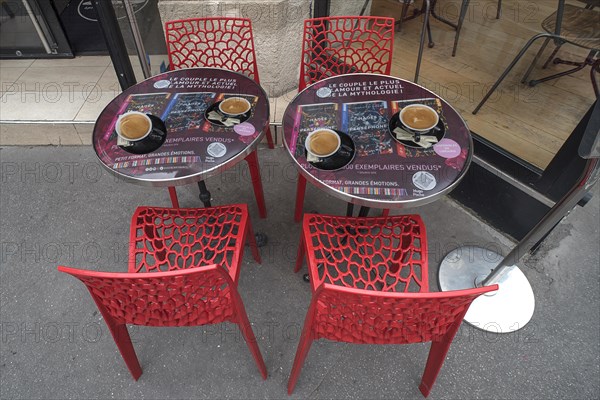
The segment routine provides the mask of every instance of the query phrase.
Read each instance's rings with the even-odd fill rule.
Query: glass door
[[[0,58],[28,58],[59,57],[72,57],[72,53],[55,11],[50,2],[33,0],[0,0]]]
[[[160,73],[166,71],[168,64],[168,59],[163,28],[158,8],[158,0],[120,0],[118,6],[113,5],[118,18],[120,27],[129,53],[132,57],[132,63],[138,81]]]

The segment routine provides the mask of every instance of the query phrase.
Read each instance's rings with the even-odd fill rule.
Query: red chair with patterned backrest
[[[317,18],[305,20],[302,49],[299,84],[299,91],[312,84],[328,77],[350,73],[373,73],[389,75],[393,56],[394,30],[394,18],[372,16],[366,17],[344,16],[342,17],[333,17]],[[299,173],[297,182],[296,201],[294,218],[297,223],[301,219],[306,188],[306,178]]]
[[[171,68],[176,69],[198,67],[207,67],[222,68],[244,74],[260,84],[254,44],[251,20],[246,18],[212,17],[214,18],[195,18],[171,21],[166,22],[165,27],[166,42]],[[270,129],[267,127],[266,135],[270,149],[274,148],[274,144]]]
[[[288,383],[288,393],[292,393],[312,341],[322,338],[341,342],[365,344],[404,344],[432,341],[427,362],[419,388],[424,396],[428,395],[440,370],[451,343],[472,301],[480,295],[498,289],[497,285],[467,290],[432,293],[428,292],[427,240],[424,224],[418,215],[409,215],[380,218],[363,218],[341,217],[305,214],[303,224],[303,231],[295,271],[299,270],[306,252],[313,293]]]
[[[201,209],[179,209],[148,207],[138,207],[131,220],[129,252],[129,272],[157,272],[187,268],[194,266],[214,264],[221,265],[229,271],[235,283],[239,276],[239,268],[246,240],[249,242],[255,261],[261,261],[245,203]]]
[[[208,67],[221,68],[241,73],[249,77],[259,84],[260,82],[254,46],[252,27],[250,19],[241,18],[215,17],[213,18],[195,18],[180,20],[168,21],[165,25],[166,44],[171,68],[176,69],[196,67]],[[255,151],[246,157],[251,172],[254,189],[261,217],[266,217],[266,211],[257,155]],[[178,201],[175,188],[171,187],[169,191],[173,207],[178,208]],[[269,126],[266,132],[269,148],[274,149],[274,142]]]
[[[303,90],[306,86],[328,77],[349,73],[376,73],[389,75],[391,70],[394,36],[394,19],[385,17],[367,17],[346,16],[342,17],[330,17],[309,19],[305,20],[303,38],[299,87],[299,91]]]
[[[260,261],[245,204],[204,209],[174,209],[139,207],[132,218],[129,269],[129,273],[116,273],[88,271],[59,266],[57,270],[73,275],[85,284],[103,317],[132,376],[137,380],[142,372],[127,329],[126,324],[149,326],[194,326],[230,322],[238,325],[263,378],[266,379],[266,368],[240,296],[237,290],[237,282],[245,241],[249,239],[256,261]]]

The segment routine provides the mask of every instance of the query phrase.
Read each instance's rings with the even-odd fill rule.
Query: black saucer
[[[333,130],[340,136],[341,141],[341,145],[337,152],[330,156],[322,158],[317,162],[308,161],[309,164],[318,169],[332,171],[341,169],[348,165],[354,159],[356,152],[356,148],[354,142],[346,133],[337,130]],[[305,156],[308,156],[306,149],[305,150]]]
[[[209,106],[205,111],[204,115],[206,120],[214,125],[219,126],[226,127],[228,126],[220,121],[212,120],[208,118],[209,113],[215,111],[226,119],[228,117],[224,113],[219,110],[219,104],[223,101],[218,101]],[[249,119],[252,113],[252,108],[245,113],[240,115],[234,116],[230,116],[230,118],[240,119],[240,123],[244,122]],[[238,124],[233,124],[236,125]]]
[[[423,149],[424,148],[418,145],[418,144],[411,140],[400,140],[396,138],[396,134],[393,132],[395,128],[399,127],[409,132],[413,132],[403,124],[399,117],[399,112],[393,115],[390,120],[389,125],[389,131],[393,139],[402,144],[408,147]],[[437,125],[428,132],[421,132],[420,135],[423,136],[423,135],[434,136],[438,139],[438,143],[445,135],[445,125],[441,117],[440,117]]]
[[[147,137],[139,141],[131,142],[133,144],[129,146],[118,146],[128,152],[134,154],[147,154],[160,148],[167,138],[167,130],[164,122],[159,117],[149,114],[147,114],[150,118],[152,122],[152,131]]]

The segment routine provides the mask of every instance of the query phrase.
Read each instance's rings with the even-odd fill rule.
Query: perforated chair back
[[[196,67],[209,67],[222,68],[242,73],[260,84],[256,59],[251,20],[246,18],[212,17],[214,18],[195,18],[170,21],[166,22],[165,27],[166,42],[171,68],[176,69]]]
[[[85,284],[103,317],[130,372],[136,381],[141,375],[142,371],[129,335],[126,324],[162,327],[194,326],[218,323],[228,321],[238,325],[263,378],[266,379],[266,368],[236,286],[225,269],[215,264],[203,267],[164,272],[148,273],[112,273],[80,270],[62,266],[57,267],[59,271],[72,275]]]
[[[445,340],[447,334],[451,332],[450,342],[454,335],[453,328],[458,328],[471,302],[480,295],[495,289],[489,287],[450,292],[432,293],[396,293],[346,288],[328,284],[324,284],[316,293],[314,299],[314,331],[315,339],[320,338],[351,343],[374,344],[405,344]]]
[[[352,288],[365,289],[388,292],[428,292],[428,253],[426,228],[419,215],[406,215],[376,218],[362,218],[308,214],[304,215],[302,244],[305,244],[312,284],[314,290],[323,283]]]
[[[367,73],[389,74],[391,69],[394,35],[394,19],[385,17],[362,17],[349,16],[345,17],[332,17],[309,19],[305,20],[302,48],[299,90],[303,90],[307,86],[322,79],[340,74],[360,72]]]
[[[118,324],[130,324],[148,326],[193,326],[217,323],[231,320],[236,315],[231,298],[231,291],[235,289],[229,276],[224,269],[215,265],[205,267],[178,271],[151,273],[111,273],[80,270],[61,266],[58,271],[70,274],[84,283],[104,316],[108,317]]]
[[[237,280],[239,262],[242,255],[244,241],[249,225],[247,207],[244,203],[200,209],[179,209],[152,207],[140,207],[136,209],[131,221],[129,253],[129,272],[150,272],[176,270],[211,264],[222,265],[230,274],[233,280]]]

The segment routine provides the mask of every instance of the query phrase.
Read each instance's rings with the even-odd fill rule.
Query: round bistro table
[[[353,204],[364,206],[360,213],[365,217],[370,207],[394,209],[418,206],[435,201],[453,189],[465,175],[471,160],[473,151],[472,140],[468,127],[458,112],[445,101],[429,90],[408,81],[390,76],[363,73],[341,75],[325,79],[308,87],[297,95],[287,107],[283,119],[285,147],[296,164],[299,174],[296,197],[295,220],[301,220],[306,185],[307,181],[329,194],[349,203],[349,214]],[[397,141],[390,130],[390,121],[404,106],[416,103],[427,104],[438,111],[444,132],[438,143],[428,148]],[[333,171],[320,169],[307,161],[304,143],[307,134],[319,128],[328,128],[340,131],[351,137],[356,148],[354,158],[346,167]]]
[[[210,206],[210,195],[203,180],[233,166],[244,159],[248,162],[256,199],[261,217],[266,218],[266,208],[256,150],[263,136],[269,121],[269,104],[266,94],[260,85],[242,74],[226,70],[213,68],[189,68],[160,74],[143,81],[127,89],[109,103],[97,119],[93,133],[93,146],[100,161],[110,172],[123,179],[136,184],[160,187],[168,187],[174,208],[179,206],[174,186],[198,182],[201,199],[205,206]],[[146,154],[133,154],[118,145],[115,125],[118,115],[128,111],[139,111],[159,117],[166,125],[167,137],[163,144],[157,149]],[[224,126],[220,121],[212,122],[205,117],[205,111],[215,109],[215,103],[229,97],[245,97],[253,105],[248,119],[232,127]]]

